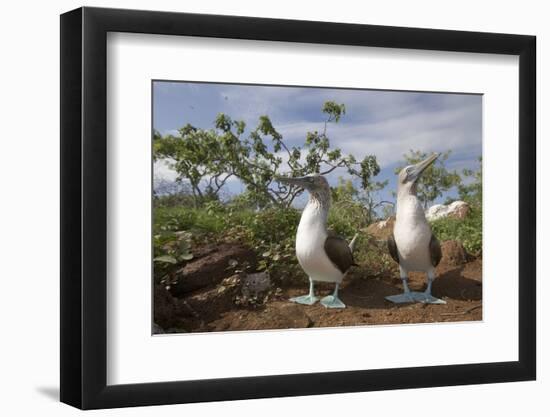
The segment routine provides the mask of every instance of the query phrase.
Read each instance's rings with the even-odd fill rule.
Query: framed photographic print
[[[227,16],[89,8],[82,8],[61,15],[61,268],[61,401],[85,409],[531,380],[536,376],[535,231],[535,37],[528,36]]]

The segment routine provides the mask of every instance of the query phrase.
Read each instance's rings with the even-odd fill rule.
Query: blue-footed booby
[[[307,175],[309,176],[290,178],[282,177],[276,178],[279,182],[300,187],[309,192],[309,200],[303,211],[297,231],[296,238],[296,252],[297,258],[302,268],[309,277],[310,285],[308,294],[289,300],[301,304],[312,305],[318,300],[314,292],[314,281],[335,282],[334,293],[321,299],[321,304],[328,308],[346,308],[345,304],[338,298],[338,292],[339,286],[350,267],[355,264],[353,257],[353,250],[357,235],[352,240],[349,244],[346,240],[327,231],[327,221],[331,200],[330,188],[326,178],[320,175]]]
[[[435,278],[435,268],[440,262],[442,255],[440,244],[437,239],[432,233],[431,228],[425,216],[423,207],[417,197],[417,182],[424,171],[438,158],[439,154],[433,154],[420,163],[403,168],[398,175],[396,214],[396,219],[392,235],[388,239],[388,248],[391,256],[399,264],[400,274],[404,289],[403,294],[385,297],[386,299],[395,303],[418,302],[434,304],[445,304],[445,302],[431,295],[432,283]],[[411,292],[408,286],[408,275],[409,271],[422,271],[426,273],[428,278],[427,289],[423,292]]]

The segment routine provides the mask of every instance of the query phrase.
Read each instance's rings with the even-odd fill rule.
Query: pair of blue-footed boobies
[[[431,296],[432,283],[435,277],[435,269],[441,258],[441,248],[426,219],[423,208],[416,195],[417,183],[422,174],[437,158],[440,154],[434,154],[418,164],[405,167],[398,175],[398,186],[396,210],[396,220],[392,236],[388,240],[388,249],[393,259],[398,263],[404,290],[403,294],[386,297],[389,301],[396,303],[417,302],[441,304],[446,302]],[[345,304],[338,298],[339,285],[351,267],[356,265],[353,258],[353,250],[357,237],[357,233],[349,244],[346,240],[329,232],[327,228],[327,221],[331,198],[329,183],[322,175],[310,175],[303,177],[294,178],[280,177],[276,180],[282,183],[301,187],[309,192],[309,199],[301,217],[296,236],[296,255],[301,266],[309,277],[310,285],[308,294],[290,300],[301,304],[312,305],[318,300],[314,292],[314,281],[335,282],[334,293],[321,299],[321,304],[328,308],[345,308]],[[411,292],[407,284],[409,271],[424,271],[428,277],[427,289],[423,292]]]

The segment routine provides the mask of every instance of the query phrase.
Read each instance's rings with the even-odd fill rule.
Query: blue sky
[[[447,169],[461,171],[465,168],[478,169],[477,159],[482,153],[482,96],[478,95],[319,88],[261,86],[155,81],[153,87],[153,127],[162,134],[173,133],[179,128],[188,123],[198,128],[211,129],[217,113],[224,113],[237,120],[244,120],[249,129],[255,128],[259,116],[268,114],[274,126],[289,145],[303,144],[306,132],[323,129],[324,116],[321,112],[322,103],[329,100],[345,104],[347,111],[338,124],[330,124],[327,133],[333,147],[339,147],[345,154],[353,154],[359,161],[366,155],[375,154],[382,170],[376,180],[389,180],[389,184],[380,196],[384,199],[392,199],[391,192],[396,186],[394,168],[404,163],[403,155],[412,149],[428,152],[453,151],[447,163]],[[154,171],[155,181],[162,178],[170,180],[176,176],[164,162],[155,163]],[[236,194],[244,189],[237,179],[228,184],[227,194]],[[336,170],[329,176],[329,182],[335,184],[339,176],[348,177],[344,170]],[[436,202],[442,202],[448,195],[453,196],[457,193],[453,190]]]

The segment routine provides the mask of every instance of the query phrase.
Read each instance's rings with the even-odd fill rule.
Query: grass
[[[184,230],[201,235],[212,233],[221,233],[227,227],[227,223],[221,216],[211,215],[208,211],[203,208],[177,207],[157,207],[154,211],[154,227],[155,233],[163,231],[173,231]]]

